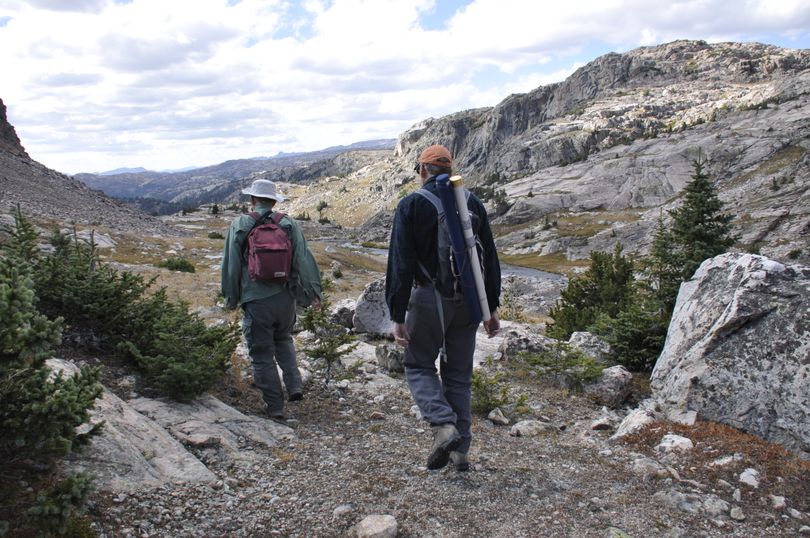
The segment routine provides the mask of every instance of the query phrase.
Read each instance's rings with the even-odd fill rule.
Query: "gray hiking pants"
[[[432,286],[421,286],[413,289],[405,322],[410,336],[410,343],[404,354],[405,375],[412,395],[424,419],[432,424],[453,423],[463,438],[457,450],[467,454],[471,441],[471,389],[475,340],[478,324],[471,324],[466,305],[462,296],[451,299],[442,298],[444,317],[444,332],[447,360],[439,363],[440,379],[437,373],[436,362],[442,343],[442,330],[437,308],[436,295]]]
[[[296,363],[295,349],[291,333],[295,320],[295,301],[289,291],[285,290],[271,297],[248,302],[243,304],[244,315],[242,323],[242,329],[247,343],[249,355],[253,365],[254,383],[261,391],[269,412],[281,412],[284,408],[284,395],[276,364],[282,369],[284,383],[289,393],[301,392],[302,388],[301,376]]]

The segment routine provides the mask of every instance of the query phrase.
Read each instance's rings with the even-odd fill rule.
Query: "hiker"
[[[440,469],[452,460],[457,471],[469,470],[468,453],[471,442],[471,389],[475,341],[478,323],[473,324],[462,294],[454,289],[439,289],[441,297],[435,291],[440,285],[438,243],[438,211],[428,199],[415,192],[404,197],[396,208],[389,249],[386,283],[386,297],[396,343],[405,347],[404,364],[407,384],[423,418],[431,424],[433,439],[426,466],[430,469]],[[491,338],[500,328],[496,310],[499,305],[500,285],[500,267],[485,208],[477,197],[469,195],[468,208],[478,223],[478,237],[483,247],[483,268],[485,288],[492,318],[484,323],[484,328]],[[442,174],[452,175],[452,158],[448,149],[440,145],[432,145],[422,152],[415,167],[426,190],[437,194],[436,177]],[[446,352],[439,365],[441,380],[437,374],[436,361],[443,344]]]
[[[250,187],[242,190],[243,194],[249,195],[253,213],[239,216],[230,225],[224,245],[221,273],[221,288],[227,310],[241,305],[243,312],[242,328],[253,367],[254,384],[261,390],[267,413],[272,419],[283,422],[287,419],[284,410],[284,396],[276,365],[281,368],[289,402],[303,399],[302,379],[296,363],[296,355],[291,333],[296,319],[296,305],[319,307],[322,296],[320,272],[297,222],[289,216],[274,212],[274,205],[285,200],[272,181],[260,179],[254,181]],[[247,238],[257,221],[256,216],[275,220],[288,237],[291,252],[283,253],[291,257],[289,272],[286,282],[253,280],[249,271]]]

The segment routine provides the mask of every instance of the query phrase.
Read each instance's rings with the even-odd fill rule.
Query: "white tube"
[[[461,176],[452,176],[449,181],[452,187],[464,236],[467,251],[482,312],[483,321],[487,321],[491,319],[486,292],[479,262],[478,255],[466,198],[463,186],[463,180]]]

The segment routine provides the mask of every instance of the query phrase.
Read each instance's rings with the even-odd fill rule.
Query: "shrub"
[[[160,262],[155,265],[158,267],[165,268],[174,271],[186,272],[191,273],[195,273],[195,268],[193,264],[187,260],[183,258],[170,258]]]
[[[21,488],[27,481],[51,472],[54,461],[83,444],[100,429],[98,425],[79,433],[76,429],[89,420],[89,410],[101,392],[98,369],[84,368],[72,377],[55,376],[45,364],[53,346],[61,340],[62,319],[49,320],[35,308],[36,299],[33,264],[39,259],[35,231],[23,217],[18,208],[15,217],[16,226],[0,260],[0,472],[4,485],[0,490],[0,528],[24,534],[24,527],[38,528],[40,534],[47,534],[63,528],[82,507],[89,485],[89,478],[81,476],[68,477],[64,480],[49,478],[57,494],[39,493],[43,502],[33,500],[36,491]],[[23,513],[18,508],[32,504],[45,507],[40,513],[35,508]]]
[[[595,333],[601,335],[610,346],[613,359],[632,371],[647,371],[651,370],[662,350],[665,342],[671,311],[660,308],[658,303],[643,295],[639,295],[613,318],[604,315],[599,318],[592,329]]]
[[[165,289],[161,289],[153,295],[138,301],[131,310],[129,322],[132,329],[124,340],[119,343],[117,349],[134,361],[143,372],[149,385],[166,395],[178,400],[189,400],[205,392],[222,376],[227,369],[231,355],[238,342],[238,331],[236,325],[229,325],[207,328],[199,317],[189,312],[186,303],[172,303],[166,298]]]
[[[75,528],[75,516],[82,513],[88,496],[91,490],[92,478],[88,474],[78,473],[58,482],[48,489],[36,496],[35,504],[27,510],[27,515],[36,521],[37,526],[41,533],[48,535],[75,535],[70,533],[70,529]]]
[[[509,402],[508,393],[508,389],[503,374],[499,372],[493,373],[488,373],[485,368],[478,368],[473,370],[471,393],[471,403],[473,412],[485,415],[497,407],[505,406]],[[490,359],[484,366],[491,367],[492,363]]]
[[[621,243],[617,243],[612,255],[604,252],[596,251],[591,252],[591,265],[583,275],[571,279],[567,288],[562,291],[560,298],[548,313],[554,320],[554,324],[547,331],[550,337],[567,340],[574,331],[584,330],[596,321],[597,317],[603,313],[613,317],[624,307],[632,290],[634,276],[632,262],[623,256]]]
[[[222,233],[214,231],[215,232],[209,232],[207,236],[210,239],[217,239],[224,240],[225,238]]]
[[[787,255],[789,259],[794,260],[798,259],[801,255],[802,253],[802,249],[794,249],[790,251],[789,251]]]
[[[551,349],[538,353],[521,353],[520,356],[526,364],[535,369],[539,374],[558,378],[562,377],[572,385],[579,387],[586,383],[596,381],[602,373],[604,366],[591,357],[576,349],[572,349],[567,343],[557,342]]]
[[[238,341],[238,327],[233,324],[220,327],[207,328],[201,319],[188,311],[188,305],[169,301],[163,288],[149,294],[154,279],[146,281],[139,275],[118,271],[99,262],[93,245],[83,245],[75,237],[67,247],[60,238],[56,242],[63,245],[41,262],[36,274],[37,289],[41,296],[41,305],[49,314],[63,316],[68,330],[94,342],[104,350],[121,354],[143,373],[148,384],[163,394],[179,399],[188,399],[203,393],[224,373],[229,359]]]
[[[323,295],[320,308],[308,308],[301,319],[304,329],[311,331],[317,338],[312,344],[304,348],[304,352],[310,357],[323,360],[326,373],[324,384],[328,387],[331,377],[332,368],[342,356],[350,352],[358,346],[354,336],[344,327],[332,321],[329,312],[331,304],[328,293],[332,286],[331,280],[323,279],[322,283]]]

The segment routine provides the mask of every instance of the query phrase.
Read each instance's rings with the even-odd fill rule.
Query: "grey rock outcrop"
[[[66,467],[76,472],[87,471],[95,475],[95,486],[104,491],[129,493],[175,483],[193,484],[198,483],[213,484],[218,478],[179,442],[153,421],[145,417],[105,388],[101,397],[96,400],[94,408],[91,412],[91,424],[104,423],[101,433],[93,438],[91,444],[80,453],[71,454],[66,462]],[[78,368],[67,360],[51,359],[47,366],[70,377],[78,372]]]
[[[693,411],[701,418],[721,422],[778,443],[810,457],[810,291],[810,268],[797,265],[787,266],[758,255],[742,254],[724,254],[703,262],[691,280],[681,286],[664,349],[652,373],[651,384],[654,397],[670,416]]]
[[[560,83],[544,86],[526,94],[512,95],[493,108],[471,110],[423,121],[401,135],[396,152],[408,163],[429,143],[445,143],[455,155],[457,171],[477,185],[484,182],[504,191],[511,210],[495,220],[513,230],[499,236],[498,249],[517,256],[563,254],[568,260],[586,260],[592,250],[609,251],[618,240],[628,252],[646,252],[661,209],[671,209],[692,173],[691,165],[698,147],[710,162],[705,171],[715,180],[729,212],[740,217],[733,223],[744,244],[753,244],[769,256],[783,258],[793,251],[804,261],[810,253],[807,231],[810,221],[807,185],[810,181],[810,52],[751,43],[707,43],[700,41],[680,41],[599,57]],[[573,230],[548,225],[560,218],[576,225]],[[580,225],[586,224],[592,229],[583,233]]]
[[[520,326],[514,326],[505,330],[505,335],[504,335],[500,350],[502,354],[507,360],[515,357],[521,353],[539,353],[547,351],[551,349],[556,345],[557,341],[533,331],[529,328]]]
[[[225,456],[236,460],[248,458],[251,452],[241,453],[240,448],[246,441],[270,447],[275,446],[281,439],[289,439],[293,433],[292,429],[272,421],[247,416],[212,396],[204,395],[188,403],[142,398],[127,401],[136,411],[153,420],[184,445],[200,448],[213,448],[223,452]]]
[[[379,279],[366,286],[356,303],[356,308],[353,321],[354,328],[356,333],[366,333],[379,336],[387,336],[391,334],[392,328],[387,306],[385,300],[385,279]]]
[[[353,319],[356,308],[355,300],[347,299],[342,299],[334,304],[330,312],[330,321],[348,329],[353,328]]]
[[[598,403],[614,408],[619,406],[627,399],[631,392],[632,375],[624,366],[619,365],[604,369],[600,377],[595,383],[584,386],[585,392]]]
[[[391,344],[382,344],[384,345],[377,346],[375,350],[377,360],[380,367],[389,372],[394,373],[404,373],[404,367],[403,363],[404,355],[404,349],[398,346]]]
[[[578,350],[591,357],[603,364],[609,364],[610,346],[600,337],[586,331],[576,331],[571,334],[568,342],[571,347]]]

